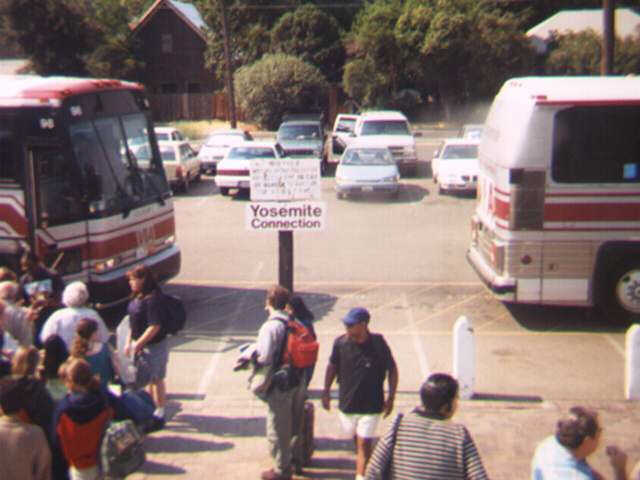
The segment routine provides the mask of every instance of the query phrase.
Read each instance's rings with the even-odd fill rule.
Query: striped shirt
[[[394,480],[445,480],[468,479],[479,480],[488,478],[475,445],[467,429],[462,425],[447,421],[441,417],[431,416],[416,409],[402,418],[396,435],[395,448],[393,444],[393,426],[380,440],[376,446],[368,465],[365,478],[369,480],[382,479],[386,463],[391,459],[390,478]]]

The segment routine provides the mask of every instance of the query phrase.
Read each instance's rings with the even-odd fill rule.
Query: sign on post
[[[314,158],[296,158],[286,157],[284,158],[264,158],[251,160],[250,189],[252,201],[277,201],[314,200],[320,199],[321,193],[321,180],[319,160]]]
[[[302,201],[298,202],[252,202],[246,206],[245,217],[245,225],[247,230],[260,231],[319,231],[324,229],[326,218],[326,203],[319,201]]]

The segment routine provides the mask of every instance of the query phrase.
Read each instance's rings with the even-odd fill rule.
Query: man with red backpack
[[[264,399],[268,406],[266,429],[267,439],[274,467],[261,473],[262,480],[287,480],[291,478],[294,469],[299,470],[302,460],[293,458],[294,445],[298,444],[304,412],[304,396],[307,388],[302,368],[296,365],[300,358],[310,358],[314,354],[297,347],[306,343],[293,330],[294,326],[289,324],[291,316],[285,311],[291,296],[289,290],[276,284],[267,291],[265,308],[269,313],[269,317],[260,328],[255,348],[255,361],[258,367],[268,369],[264,390],[260,397]],[[317,359],[317,342],[315,355]]]

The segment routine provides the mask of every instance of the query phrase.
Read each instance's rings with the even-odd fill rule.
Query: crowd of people
[[[102,480],[98,462],[101,434],[112,419],[132,419],[148,434],[165,426],[166,378],[169,353],[167,334],[163,327],[163,295],[151,271],[142,264],[127,272],[131,294],[127,309],[130,327],[122,355],[139,360],[138,371],[145,370],[144,381],[137,375],[134,384],[124,385],[117,356],[112,346],[110,333],[99,313],[90,307],[87,285],[77,281],[65,285],[55,273],[47,269],[29,252],[22,257],[20,277],[7,267],[0,267],[0,465],[0,478],[34,480]],[[376,441],[379,422],[393,412],[399,374],[393,354],[383,335],[370,331],[371,316],[367,308],[355,307],[342,318],[345,333],[335,338],[324,374],[321,406],[330,411],[332,386],[337,379],[338,416],[345,434],[355,442],[355,480],[398,479],[488,479],[481,457],[467,427],[451,420],[458,407],[458,381],[446,373],[432,373],[419,388],[420,404],[407,414],[397,414],[389,429]],[[267,405],[266,436],[273,467],[261,473],[262,480],[287,480],[302,472],[309,458],[303,440],[305,433],[305,405],[315,365],[288,369],[283,381],[283,351],[291,322],[300,322],[315,339],[314,316],[304,301],[280,285],[267,289],[265,307],[269,316],[260,328],[255,343],[243,351],[238,360],[238,367],[251,366],[250,389]],[[600,480],[606,478],[589,465],[588,458],[598,449],[602,430],[595,411],[577,405],[557,422],[556,431],[538,445],[531,463],[531,480],[568,479]],[[626,453],[611,444],[606,450],[615,480],[640,480],[640,463],[628,474]],[[114,383],[123,387],[114,391]]]
[[[445,373],[432,373],[421,386],[419,391],[420,403],[410,413],[397,415],[388,431],[375,441],[380,420],[392,413],[398,381],[398,369],[389,346],[382,335],[369,331],[370,313],[366,308],[357,307],[350,310],[342,319],[346,332],[334,340],[325,374],[321,402],[324,409],[330,410],[332,384],[338,380],[338,416],[346,436],[353,438],[356,455],[355,480],[482,480],[489,477],[468,428],[451,420],[458,407],[459,386],[456,379]],[[293,297],[287,289],[276,285],[267,290],[266,303],[268,317],[259,330],[254,349],[246,349],[239,359],[242,363],[251,355],[254,371],[268,372],[260,378],[261,389],[254,392],[268,404],[266,435],[274,467],[261,473],[262,480],[288,480],[301,471],[300,447],[304,424],[302,404],[305,400],[308,380],[284,385],[269,381],[269,374],[278,375],[278,349],[286,335],[286,319],[300,319],[299,311],[310,312],[299,297]],[[576,405],[557,423],[556,432],[540,443],[532,460],[530,476],[532,480],[602,480],[606,477],[591,467],[587,459],[599,448],[601,429],[596,411]],[[628,474],[626,453],[614,445],[608,445],[606,449],[614,480],[640,480],[640,462]],[[388,385],[385,397],[385,380]]]
[[[167,339],[162,327],[161,291],[150,270],[144,265],[136,266],[127,273],[131,294],[127,309],[130,329],[124,354],[136,359],[145,357],[148,368],[145,381],[123,382],[117,355],[112,345],[112,337],[101,315],[90,306],[89,290],[83,282],[75,281],[65,285],[56,272],[46,268],[31,252],[22,255],[20,276],[7,267],[0,267],[0,446],[0,478],[28,480],[102,480],[99,457],[100,443],[105,430],[112,420],[132,419],[143,433],[151,433],[164,427],[166,390],[165,380],[168,357]]]

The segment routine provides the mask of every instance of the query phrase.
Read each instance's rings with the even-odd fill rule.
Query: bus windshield
[[[148,154],[152,152],[147,119],[143,113],[133,113],[128,115],[108,117],[72,124],[69,128],[73,149],[87,192],[90,213],[112,212],[121,209],[128,209],[163,198],[169,191],[160,159],[156,156]],[[142,155],[138,159],[137,152]]]

